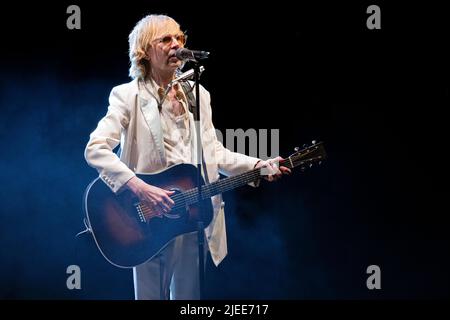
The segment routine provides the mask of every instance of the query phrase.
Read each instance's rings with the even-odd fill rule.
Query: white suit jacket
[[[113,88],[109,98],[109,105],[107,113],[99,122],[96,129],[91,133],[90,138],[85,150],[86,161],[99,172],[100,178],[116,193],[137,173],[151,173],[159,171],[167,167],[159,113],[157,102],[145,89],[142,82],[135,79],[130,82]],[[222,143],[218,141],[212,120],[209,92],[201,86],[200,91],[202,143],[208,176],[210,182],[217,180],[220,172],[226,175],[235,175],[253,169],[259,159],[232,152],[225,148]],[[224,205],[220,195],[212,197],[214,212],[212,221],[205,231],[212,259],[217,266],[227,254],[227,244],[224,211]],[[190,125],[194,153],[196,138],[194,120],[190,112]],[[112,151],[120,144],[120,150],[117,154]]]

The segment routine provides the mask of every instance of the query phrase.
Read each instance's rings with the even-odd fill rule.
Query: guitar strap
[[[180,81],[179,83],[181,86],[187,98],[189,107],[189,111],[192,112],[195,110],[196,103],[196,99],[193,93],[193,88],[195,88],[191,86],[188,81]],[[204,159],[203,150],[203,146],[201,146],[202,164],[204,174],[205,182],[209,184],[208,173],[207,175],[206,165]],[[198,109],[197,112],[201,112]]]

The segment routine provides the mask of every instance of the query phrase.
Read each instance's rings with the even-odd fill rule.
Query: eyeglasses
[[[162,37],[155,39],[154,41],[158,43],[163,43],[163,45],[170,45],[174,39],[182,46],[184,46],[186,42],[187,38],[187,35],[183,34],[179,34],[175,35],[166,35]]]

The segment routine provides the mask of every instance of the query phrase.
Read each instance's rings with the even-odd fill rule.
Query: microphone
[[[206,51],[191,50],[186,48],[180,48],[176,50],[175,55],[179,60],[184,60],[182,61],[189,60],[196,61],[197,59],[199,60],[208,58],[208,57],[210,53]]]

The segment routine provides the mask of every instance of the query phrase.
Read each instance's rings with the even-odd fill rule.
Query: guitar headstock
[[[294,153],[284,160],[282,165],[290,168],[299,167],[303,171],[317,164],[320,165],[325,158],[326,158],[326,154],[323,142],[317,142],[313,140],[310,146],[304,145],[302,149],[296,147]]]

